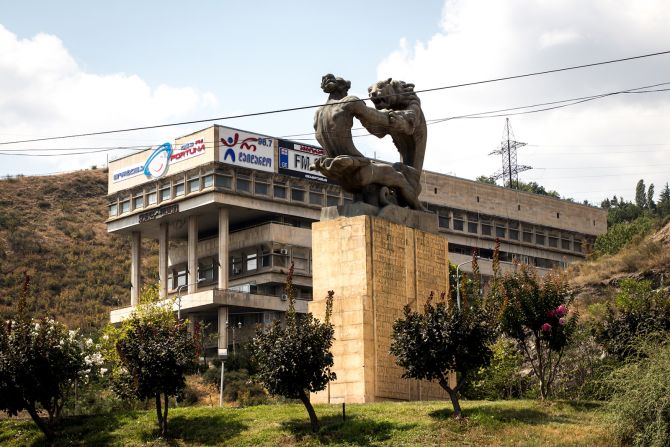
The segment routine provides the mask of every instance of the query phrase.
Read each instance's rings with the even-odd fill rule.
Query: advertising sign
[[[144,163],[139,163],[130,166],[126,166],[112,173],[112,182],[114,183],[132,178],[144,174]]]
[[[316,171],[310,171],[309,166],[318,158],[324,155],[324,150],[318,147],[282,140],[278,140],[279,160],[279,173],[321,182],[327,183],[328,179],[320,173]]]
[[[272,138],[221,127],[219,130],[219,161],[224,163],[247,168],[269,172],[275,172],[274,149],[274,139]]]
[[[179,162],[204,154],[206,151],[206,146],[203,138],[200,138],[193,141],[187,142],[182,144],[176,145],[170,157],[170,163],[175,163]]]

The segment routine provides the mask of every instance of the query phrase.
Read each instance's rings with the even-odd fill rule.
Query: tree
[[[657,204],[658,212],[661,217],[665,217],[666,215],[670,215],[670,185],[666,182],[664,189],[660,192],[659,200]]]
[[[31,319],[27,310],[27,300],[29,293],[30,278],[26,275],[22,293],[18,302],[18,310],[16,320],[0,324],[0,409],[6,411],[11,417],[25,409],[49,441],[55,437],[55,426],[60,418],[63,406],[76,381],[86,381],[102,363],[102,356],[95,351],[95,346],[91,339],[85,340],[75,331],[70,331],[62,324],[50,318]],[[47,412],[46,420],[40,416],[40,408]]]
[[[644,180],[640,179],[636,186],[635,203],[638,208],[642,209],[646,208],[647,204],[646,190]]]
[[[403,378],[436,381],[449,394],[456,418],[462,417],[458,394],[465,383],[469,373],[489,364],[492,353],[490,346],[496,334],[495,320],[483,301],[471,297],[467,306],[458,309],[454,301],[446,302],[444,292],[437,303],[433,303],[434,296],[432,292],[425,305],[422,313],[414,311],[407,305],[404,309],[404,317],[394,322],[390,353],[396,357],[396,363],[404,369]],[[452,387],[448,380],[451,372],[456,372],[456,384]]]
[[[553,272],[547,273],[541,281],[535,270],[523,264],[517,271],[503,276],[496,287],[495,293],[501,300],[500,322],[503,333],[517,341],[530,362],[534,373],[540,382],[540,392],[542,399],[546,399],[550,393],[552,383],[555,377],[564,350],[576,328],[577,314],[567,317],[571,297],[568,294],[566,278],[559,273]]]
[[[654,185],[653,183],[649,185],[646,196],[647,202],[646,206],[650,211],[654,212],[656,208],[656,205],[653,199],[654,195]]]
[[[476,180],[477,182],[489,184],[496,185],[496,182],[494,178],[490,176],[481,175],[476,178]]]
[[[167,436],[168,430],[168,397],[178,395],[185,387],[185,374],[194,368],[197,355],[195,342],[189,333],[186,321],[177,319],[172,307],[172,302],[163,303],[159,302],[157,286],[150,286],[143,291],[141,303],[133,314],[123,322],[115,343],[119,362],[116,366],[117,372],[116,379],[132,385],[132,390],[139,399],[154,399],[155,403],[160,435]]]
[[[295,293],[292,284],[293,264],[291,264],[286,284],[286,292],[289,304],[284,328],[277,319],[267,327],[259,327],[251,344],[251,352],[257,371],[256,377],[271,394],[293,399],[300,399],[309,414],[312,433],[318,431],[318,419],[309,398],[309,393],[324,390],[329,381],[336,380],[336,374],[331,371],[333,364],[333,356],[330,350],[334,339],[334,326],[329,322],[332,311],[334,291],[329,291],[326,300],[326,309],[324,322],[318,321],[310,312],[306,315],[298,315],[295,310]]]

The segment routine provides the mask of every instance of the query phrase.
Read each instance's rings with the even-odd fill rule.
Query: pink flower
[[[557,316],[561,317],[565,316],[565,315],[567,312],[566,306],[563,304],[562,304],[556,308],[555,313]]]
[[[544,323],[542,327],[542,331],[544,332],[548,332],[551,331],[552,327],[549,323]]]
[[[563,317],[562,316],[559,320],[559,325],[564,326],[566,322],[566,319]]]
[[[547,312],[547,317],[549,318],[553,318],[555,315],[555,311],[553,310]]]

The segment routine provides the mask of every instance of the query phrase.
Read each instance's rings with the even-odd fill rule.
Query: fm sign
[[[279,172],[284,174],[316,181],[327,183],[328,179],[320,173],[309,169],[310,165],[314,164],[314,161],[324,155],[324,150],[318,147],[300,144],[283,140],[279,140],[278,144],[279,156]]]
[[[194,141],[181,144],[178,148],[174,147],[169,143],[165,143],[157,148],[148,158],[144,165],[144,172],[145,176],[151,179],[159,178],[163,176],[167,173],[169,166],[173,163],[177,163],[205,153],[206,147],[203,139],[198,139]]]
[[[219,149],[219,161],[224,163],[262,171],[275,172],[274,161],[274,139],[244,132],[232,129],[220,128],[219,133],[220,138],[218,143]]]

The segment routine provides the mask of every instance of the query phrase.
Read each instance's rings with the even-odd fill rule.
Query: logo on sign
[[[239,132],[233,130],[227,135],[222,135],[220,139],[220,161],[240,166],[272,172],[273,171],[274,157],[274,143],[273,139],[261,136]]]
[[[224,161],[229,158],[230,158],[233,163],[235,162],[235,151],[232,149],[230,148],[226,150],[223,159]]]
[[[170,158],[170,162],[178,162],[204,153],[206,149],[204,139],[199,139],[194,141],[183,144],[171,154]]]
[[[161,178],[167,171],[172,151],[172,145],[169,143],[165,143],[160,146],[150,155],[145,164],[144,169],[144,174],[149,178]]]

